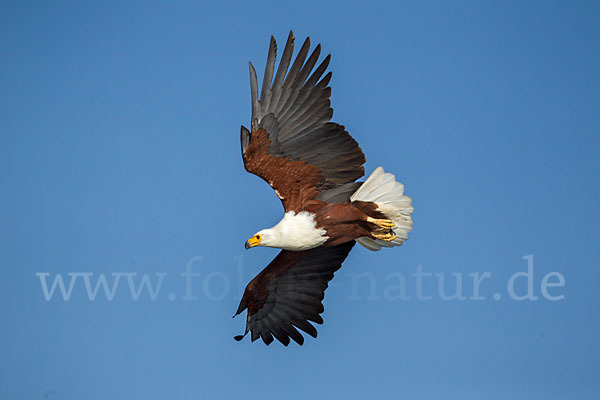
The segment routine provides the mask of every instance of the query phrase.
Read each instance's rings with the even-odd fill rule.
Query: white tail
[[[376,203],[379,211],[394,222],[395,226],[393,230],[397,237],[391,241],[386,241],[364,237],[356,239],[358,243],[370,250],[377,251],[384,247],[400,246],[408,237],[408,232],[412,230],[412,222],[411,215],[414,209],[411,205],[412,201],[410,197],[403,195],[404,191],[404,187],[402,183],[396,181],[394,175],[390,173],[386,173],[382,167],[377,167],[368,178],[350,198],[351,201],[363,201]]]

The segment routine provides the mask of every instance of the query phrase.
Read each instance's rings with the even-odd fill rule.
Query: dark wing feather
[[[352,241],[337,246],[329,247],[321,247],[309,250],[296,252],[283,250],[271,263],[250,282],[246,288],[238,309],[236,315],[248,308],[246,328],[244,335],[237,336],[235,340],[241,340],[246,333],[251,332],[251,338],[254,342],[260,337],[268,345],[273,341],[273,337],[287,346],[291,339],[301,345],[304,340],[298,329],[313,337],[317,337],[317,330],[309,321],[320,324],[324,321],[320,315],[324,310],[322,302],[328,284],[356,242]]]
[[[325,73],[330,61],[329,55],[315,68],[321,52],[319,44],[309,57],[310,41],[308,37],[292,63],[294,36],[291,31],[276,72],[277,45],[275,39],[271,38],[260,95],[258,91],[258,81],[254,67],[250,64],[250,74],[252,105],[251,133],[242,126],[242,152],[245,166],[248,171],[265,179],[277,192],[287,210],[296,208],[305,201],[315,197],[322,191],[352,182],[364,175],[365,156],[356,142],[341,125],[330,122],[333,112],[330,101],[331,89],[328,85],[331,78],[331,72]]]

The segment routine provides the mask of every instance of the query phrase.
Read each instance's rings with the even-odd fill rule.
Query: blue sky
[[[0,7],[0,268],[1,274],[0,397],[23,399],[173,399],[256,398],[525,399],[598,398],[600,363],[598,209],[600,74],[600,8],[596,2],[361,2],[340,4],[316,2],[243,2],[219,5],[199,2],[103,2],[1,2]],[[334,120],[344,124],[365,151],[367,172],[380,165],[396,174],[415,203],[415,228],[404,247],[375,253],[356,247],[326,293],[324,320],[316,340],[308,338],[303,347],[233,341],[243,330],[244,318],[231,319],[245,284],[277,254],[273,249],[243,250],[243,242],[257,230],[274,225],[283,213],[279,202],[265,182],[244,172],[239,151],[239,126],[250,122],[250,99],[247,63],[250,59],[262,71],[271,33],[281,42],[293,28],[299,41],[308,35],[332,55]],[[514,300],[507,285],[514,274],[527,271],[529,255],[533,255],[532,294],[537,300]],[[440,275],[423,277],[422,292],[430,301],[417,298],[416,269],[442,275],[446,295],[455,292],[455,276],[460,276],[465,300],[445,300],[439,294]],[[114,272],[122,276],[110,302],[101,288],[93,302],[85,290],[85,275],[94,285],[101,273],[114,283]],[[68,286],[70,273],[77,273],[68,301],[57,290],[47,301],[41,283],[61,275]],[[154,301],[144,288],[136,301],[129,292],[129,278],[136,288],[145,273],[153,285],[163,279]],[[187,300],[184,273],[188,264],[199,276],[191,278],[193,298]],[[527,292],[527,277],[517,277],[513,289],[518,296]],[[474,300],[472,274],[484,275],[478,300]],[[565,285],[548,287],[550,301],[541,293],[544,276],[554,272],[545,282]],[[404,277],[404,298],[397,293]]]

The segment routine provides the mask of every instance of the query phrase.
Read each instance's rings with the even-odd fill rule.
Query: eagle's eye
[[[255,237],[256,239],[260,239],[260,235],[256,235]]]

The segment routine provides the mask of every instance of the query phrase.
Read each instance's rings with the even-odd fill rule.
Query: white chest
[[[316,227],[316,222],[313,214],[304,211],[297,214],[294,212],[287,212],[279,223],[272,228],[277,233],[277,243],[275,247],[278,247],[287,250],[300,251],[318,247],[325,243],[328,238],[324,229]]]

